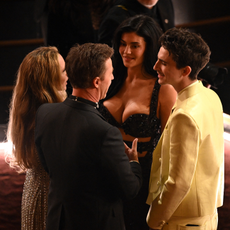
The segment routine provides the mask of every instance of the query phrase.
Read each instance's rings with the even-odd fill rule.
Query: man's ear
[[[95,77],[93,80],[93,85],[95,88],[99,88],[100,83],[101,81],[99,77]]]
[[[190,74],[192,70],[190,66],[187,66],[183,68],[182,75],[185,76],[189,76],[189,74]]]

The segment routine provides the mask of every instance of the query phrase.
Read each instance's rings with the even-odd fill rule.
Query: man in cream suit
[[[223,128],[223,115],[221,102],[215,92],[203,86],[202,82],[197,80],[197,76],[201,69],[208,63],[210,55],[210,51],[208,46],[201,37],[196,34],[183,29],[174,28],[169,30],[160,38],[161,46],[158,56],[158,60],[154,67],[158,74],[160,84],[171,84],[178,93],[178,98],[167,123],[165,129],[153,154],[152,168],[150,177],[149,194],[147,201],[150,206],[149,212],[147,216],[147,223],[151,229],[176,230],[216,230],[218,221],[217,210],[223,203],[224,177],[224,151]]]

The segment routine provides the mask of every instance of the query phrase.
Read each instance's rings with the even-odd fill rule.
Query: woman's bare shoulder
[[[168,98],[173,97],[171,98],[175,98],[177,97],[177,93],[173,86],[169,84],[164,84],[166,85],[162,85],[160,88],[159,95],[160,98],[162,98],[162,100],[168,100]]]

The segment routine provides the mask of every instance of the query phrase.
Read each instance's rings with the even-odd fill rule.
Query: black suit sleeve
[[[110,127],[102,141],[101,150],[101,164],[104,171],[107,175],[108,180],[112,181],[112,185],[123,198],[127,199],[131,199],[135,197],[139,191],[142,183],[142,177],[141,168],[140,164],[135,162],[129,163],[129,159],[125,153],[125,149],[121,134],[119,130],[115,127]]]
[[[100,27],[98,31],[98,42],[100,43],[104,43],[112,47],[112,40],[115,32],[117,28],[120,24],[122,22],[127,18],[129,17],[128,12],[122,8],[117,6],[112,7],[106,16],[101,23]]]
[[[161,0],[157,2],[157,7],[159,14],[159,21],[162,28],[164,32],[171,28],[175,27],[175,20],[174,9],[173,4],[171,0]]]

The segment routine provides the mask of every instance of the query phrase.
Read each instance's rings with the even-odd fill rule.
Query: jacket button
[[[162,228],[165,223],[165,221],[161,221],[160,227],[161,226]]]
[[[169,21],[170,20],[166,19],[164,21],[167,25]]]

